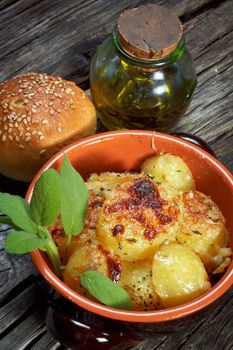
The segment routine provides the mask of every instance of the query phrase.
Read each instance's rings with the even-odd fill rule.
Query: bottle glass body
[[[128,55],[122,48],[120,44],[118,33],[115,31],[112,36],[99,45],[92,60],[90,72],[90,85],[94,103],[97,109],[98,115],[106,127],[111,130],[118,129],[145,129],[169,132],[176,122],[185,112],[190,102],[191,97],[196,86],[196,76],[195,69],[192,58],[184,43],[184,39],[182,38],[173,52],[168,56],[161,59],[151,60],[141,60]]]

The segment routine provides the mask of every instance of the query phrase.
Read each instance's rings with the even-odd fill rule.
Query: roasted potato
[[[107,199],[112,189],[116,187],[117,185],[125,182],[133,178],[135,178],[139,177],[139,174],[129,173],[128,172],[122,173],[108,172],[104,172],[99,174],[99,175],[95,173],[91,174],[86,183],[86,185],[89,191],[94,192],[97,196],[98,198],[102,198]]]
[[[95,270],[107,276],[120,285],[127,291],[132,300],[133,310],[152,310],[176,306],[187,302],[205,293],[210,287],[209,276],[218,273],[223,273],[231,261],[232,250],[227,247],[227,232],[223,215],[215,203],[206,195],[195,190],[195,183],[190,170],[181,158],[170,154],[160,154],[146,160],[141,167],[143,173],[118,173],[104,172],[100,174],[91,174],[86,183],[89,193],[89,199],[85,225],[82,234],[73,237],[69,251],[65,250],[66,238],[59,218],[50,228],[55,242],[58,247],[61,258],[64,263],[68,260],[64,273],[64,283],[82,295],[95,300],[80,283],[80,275],[87,270]]]
[[[145,175],[116,186],[111,192],[108,199],[107,198],[99,212],[97,227],[97,237],[107,248],[112,250],[121,257],[122,260],[131,261],[146,259],[152,257],[159,245],[166,240],[175,240],[176,233],[179,227],[179,209],[173,202],[164,200],[160,195],[157,187]]]
[[[181,157],[176,156],[169,154],[160,154],[155,156],[154,156],[145,160],[141,167],[142,171],[154,177],[154,179],[157,183],[162,185],[163,187],[167,186],[170,187],[170,191],[172,189],[180,191],[189,191],[195,189],[195,182],[192,175],[191,171]]]
[[[216,256],[218,256],[220,248],[226,246],[226,235],[225,220],[221,212],[215,203],[211,199],[209,196],[197,191],[192,191],[181,194],[178,199],[181,215],[180,229],[177,233],[177,240],[183,245],[188,247],[200,257],[208,272],[211,272],[217,268],[216,263]]]
[[[171,243],[162,245],[155,254],[152,269],[152,279],[155,291],[160,298],[162,303],[166,308],[181,305],[203,294],[211,287],[208,276],[203,264],[198,256],[188,248],[172,241]]]
[[[79,246],[71,256],[68,261],[63,275],[64,283],[82,295],[90,297],[87,291],[82,286],[80,283],[80,274],[87,270],[94,270],[99,272],[107,276],[113,280],[117,282],[119,280],[121,271],[121,263],[119,257],[114,255],[108,250],[98,241],[90,239],[86,241],[85,245]]]
[[[159,298],[155,291],[152,281],[152,260],[144,260],[142,261],[122,262],[122,268],[121,277],[119,283],[127,292],[131,298],[132,302],[133,309],[138,310],[151,310],[160,309],[162,306],[160,302]]]

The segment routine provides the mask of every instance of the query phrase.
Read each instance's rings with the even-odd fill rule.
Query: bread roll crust
[[[59,77],[51,76],[44,74],[31,73],[13,78],[0,84],[0,172],[4,175],[19,180],[26,181],[30,181],[43,164],[55,153],[64,146],[86,136],[94,133],[96,129],[96,114],[95,109],[91,101],[85,93],[72,82],[67,81]]]

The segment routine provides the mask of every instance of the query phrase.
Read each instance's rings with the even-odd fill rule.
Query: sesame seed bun
[[[74,141],[94,133],[96,129],[96,114],[95,109],[91,101],[82,90],[75,85],[75,83],[67,81],[59,77],[51,76],[45,74],[29,73],[4,82],[0,84],[0,173],[6,176],[17,180],[26,181],[30,181],[42,165],[55,153],[64,146]]]

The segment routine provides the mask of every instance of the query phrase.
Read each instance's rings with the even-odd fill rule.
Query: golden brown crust
[[[44,163],[48,159],[55,153],[64,146],[72,142],[95,132],[96,124],[96,115],[94,107],[92,103],[85,93],[72,82],[66,81],[59,77],[50,76],[46,74],[29,73],[4,82],[0,84],[0,145],[1,149],[0,162],[0,172],[6,176],[16,179],[26,181],[30,181],[35,174]]]

